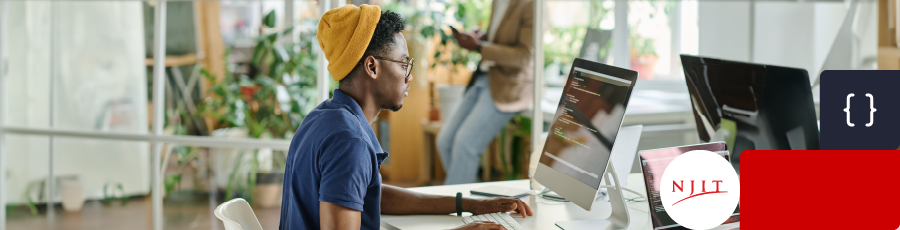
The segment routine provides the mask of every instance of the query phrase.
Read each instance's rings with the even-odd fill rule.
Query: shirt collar
[[[338,89],[334,89],[334,95],[332,101],[346,106],[352,114],[356,116],[359,120],[360,124],[366,132],[367,137],[377,153],[387,153],[382,148],[369,123],[362,110],[360,105],[352,98]]]

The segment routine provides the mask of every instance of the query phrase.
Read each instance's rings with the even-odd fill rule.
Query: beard
[[[396,106],[385,107],[385,109],[391,110],[391,111],[395,112],[399,111],[402,107],[403,105],[401,104]]]

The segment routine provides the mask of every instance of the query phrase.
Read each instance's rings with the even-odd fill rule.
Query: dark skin
[[[377,59],[369,55],[350,74],[354,75],[350,81],[342,81],[339,89],[355,100],[360,105],[369,124],[373,123],[381,110],[390,110],[397,111],[402,107],[403,99],[408,96],[409,84],[412,79],[411,75],[407,77],[404,64]],[[444,214],[456,212],[456,197],[423,194],[390,185],[382,185],[381,213],[394,215],[415,214]],[[484,199],[464,198],[462,204],[463,211],[478,214],[515,211],[525,217],[534,215],[529,206],[520,200],[513,198],[492,198]],[[327,202],[320,202],[320,221],[321,229],[360,229],[362,212]],[[384,57],[396,61],[408,61],[409,57],[406,40],[401,33],[395,33],[394,43]],[[457,230],[490,230],[505,229],[500,225],[490,222],[477,221],[455,228]]]
[[[478,51],[478,46],[480,42],[487,39],[487,36],[480,31],[478,28],[467,33],[462,33],[456,30],[452,30],[453,34],[452,35],[457,42],[461,47],[470,51]]]

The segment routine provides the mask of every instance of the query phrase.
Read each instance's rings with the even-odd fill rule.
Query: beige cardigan
[[[488,71],[489,85],[494,102],[498,109],[505,112],[517,112],[530,108],[533,104],[533,9],[533,0],[510,0],[508,8],[491,40],[481,42],[481,48],[482,60],[489,60],[495,63]],[[496,9],[495,5],[492,9]]]

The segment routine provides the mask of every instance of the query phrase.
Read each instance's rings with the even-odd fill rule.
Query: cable
[[[645,201],[649,199],[644,195],[631,189],[619,186],[607,185],[602,185],[598,187],[601,188],[614,188],[618,187],[618,188],[629,192],[639,196],[641,198]],[[632,201],[636,198],[627,199],[626,197],[626,200],[632,200]],[[643,202],[641,201],[633,201],[636,202]]]
[[[597,188],[614,188],[618,187],[618,188],[629,192],[639,196],[640,197],[632,198],[625,198],[623,197],[626,201],[631,202],[644,202],[648,200],[647,197],[642,194],[628,188],[623,187],[619,186],[607,185],[602,185]],[[556,198],[545,196],[543,195],[545,194],[551,190],[545,188],[544,190],[537,195],[539,197],[547,200],[559,202],[570,202],[567,200],[560,200]],[[635,199],[640,198],[644,200],[637,200]],[[605,194],[603,195],[607,195],[609,194]]]
[[[636,202],[634,203],[646,202],[646,200],[640,197],[636,197],[634,198],[623,198],[627,201],[625,202]]]

